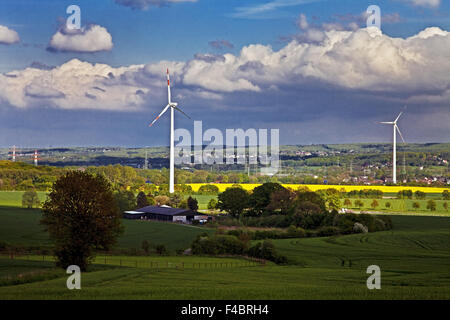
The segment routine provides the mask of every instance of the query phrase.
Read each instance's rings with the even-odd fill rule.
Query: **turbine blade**
[[[167,67],[167,77],[168,93],[168,104],[171,104],[171,96],[170,81],[169,69]]]
[[[396,123],[398,119],[399,119],[403,112],[404,111],[400,112],[396,119],[395,119],[394,123]]]
[[[169,103],[163,110],[149,125],[150,128],[164,113],[165,113],[170,106]]]
[[[177,106],[172,105],[172,107],[176,110],[180,112],[188,118],[191,119],[191,117],[189,116],[184,112]]]
[[[396,124],[395,126],[404,144],[405,142],[405,141],[403,137],[401,132],[400,131],[398,126]]]
[[[390,124],[391,125],[395,123],[393,122],[379,122],[377,123],[384,124]]]

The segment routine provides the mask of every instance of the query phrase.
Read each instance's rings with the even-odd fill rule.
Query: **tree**
[[[274,191],[270,196],[270,201],[266,209],[271,211],[275,211],[280,210],[281,215],[282,214],[288,214],[288,211],[292,204],[295,197],[295,193],[287,189],[280,189],[282,190]]]
[[[114,193],[114,200],[120,212],[122,212],[136,209],[136,198],[133,192],[132,191],[124,190],[126,191],[119,190]]]
[[[156,205],[160,206],[162,205],[166,205],[170,202],[170,198],[168,196],[160,195],[159,195],[154,198]]]
[[[435,211],[436,209],[436,202],[433,200],[429,200],[427,203],[427,207],[425,207],[431,211]]]
[[[39,200],[37,192],[33,189],[25,192],[22,197],[22,206],[27,208],[31,208],[36,207],[36,208],[40,206],[40,200]]]
[[[420,199],[421,200],[426,198],[426,193],[418,190],[418,191],[415,192],[414,195],[415,193],[415,198],[418,199]]]
[[[193,199],[190,195],[187,200],[187,204],[189,209],[193,211],[197,211],[198,209],[198,202],[194,197]]]
[[[344,201],[344,205],[348,208],[352,206],[352,201],[350,199],[346,198]]]
[[[443,203],[443,207],[447,212],[448,208],[448,203],[446,202]]]
[[[338,210],[341,208],[340,195],[339,193],[333,193],[331,194],[327,194],[326,197],[326,203],[328,210]]]
[[[359,200],[355,200],[355,206],[359,208],[362,208],[364,206],[364,202],[358,199]]]
[[[385,205],[385,207],[389,209],[391,207],[391,203],[390,202],[386,202]]]
[[[176,193],[170,194],[169,199],[170,197],[169,205],[176,208],[179,207],[179,206],[183,200],[183,196],[179,193],[175,192]]]
[[[110,183],[101,175],[95,176],[85,172],[77,171],[70,171],[58,179],[54,184],[52,190],[43,206],[43,215],[41,222],[49,233],[50,238],[55,244],[54,252],[56,257],[58,266],[66,268],[70,265],[78,265],[81,270],[85,270],[93,258],[95,249],[108,250],[116,243],[118,237],[123,231],[121,224],[121,215],[114,198]]]
[[[137,204],[137,208],[142,208],[148,206],[149,206],[149,202],[146,195],[142,190],[137,196],[136,200]]]
[[[164,244],[159,244],[161,245],[157,245],[155,248],[156,252],[160,255],[162,255],[166,253],[167,251],[167,250]]]
[[[213,210],[217,208],[217,200],[213,198],[208,202],[207,208],[210,210]]]
[[[450,200],[450,192],[448,190],[444,190],[442,194],[444,200]]]
[[[200,195],[217,195],[219,192],[219,188],[216,186],[211,184],[201,185],[197,192]]]
[[[150,245],[148,241],[147,240],[143,240],[142,243],[142,248],[147,255],[149,253]]]
[[[415,209],[419,209],[420,207],[420,203],[418,202],[414,202],[413,205],[414,210]]]
[[[229,188],[218,195],[218,202],[217,207],[222,211],[226,211],[231,215],[235,217],[239,217],[248,206],[249,200],[249,194],[244,189],[238,188]]]
[[[267,182],[253,189],[253,193],[250,195],[249,202],[250,211],[252,215],[257,216],[262,214],[267,211],[267,208],[271,200],[272,193],[285,189],[280,183]]]
[[[374,209],[376,209],[379,205],[378,201],[375,199],[374,199],[371,204],[371,207]]]

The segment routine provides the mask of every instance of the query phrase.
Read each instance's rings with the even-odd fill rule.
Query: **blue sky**
[[[203,120],[205,128],[280,128],[281,143],[293,144],[390,141],[390,131],[373,123],[392,119],[406,103],[408,107],[403,120],[405,138],[410,142],[449,141],[450,135],[449,121],[450,71],[445,63],[438,69],[433,54],[446,62],[445,52],[450,52],[450,35],[442,34],[450,29],[450,2],[434,0],[401,0],[379,1],[339,0],[268,0],[264,1],[212,0],[125,0],[73,1],[51,0],[44,1],[2,0],[0,4],[0,24],[19,36],[21,40],[10,43],[0,37],[0,81],[0,146],[7,146],[120,145],[135,146],[168,144],[168,118],[150,129],[146,126],[160,110],[164,102],[164,66],[173,67],[173,93],[185,110],[196,120]],[[366,18],[361,15],[371,3],[381,7],[383,38],[374,50],[383,50],[381,54],[361,57],[357,48],[354,55],[344,48],[328,48],[328,40],[360,48],[365,38],[361,33]],[[66,9],[71,3],[81,7],[81,21],[85,38],[99,37],[96,52],[88,52],[84,43],[72,43],[71,48],[55,39],[58,34],[66,40],[72,36],[65,34],[62,26],[67,16]],[[97,90],[101,71],[82,63],[103,64],[114,71],[115,78],[101,85],[112,89],[105,97]],[[369,59],[380,59],[367,69],[375,74],[364,83],[351,73],[343,76],[340,67],[344,64],[356,69],[353,73],[363,72]],[[397,44],[395,39],[411,37],[430,27],[435,28],[422,39]],[[78,87],[74,69],[81,72],[91,87]],[[57,69],[73,59],[81,63],[71,64],[70,75],[58,73]],[[192,130],[192,123],[178,116],[177,126]],[[286,52],[293,72],[280,60],[278,52]],[[384,60],[396,72],[392,78],[380,65]],[[327,58],[314,57],[313,50],[321,51]],[[392,58],[390,50],[402,52],[400,57]],[[299,23],[302,14],[308,26],[301,28]],[[98,26],[97,32],[89,35],[92,26]],[[33,63],[37,71],[25,71]],[[139,64],[137,69],[118,70]],[[260,60],[264,60],[258,70],[254,68]],[[420,72],[420,79],[416,79],[415,72]],[[436,76],[435,68],[443,73]],[[419,118],[424,125],[417,127]]]

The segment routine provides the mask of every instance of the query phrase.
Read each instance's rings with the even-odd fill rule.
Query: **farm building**
[[[192,223],[192,221],[196,220],[200,222],[205,222],[212,218],[207,215],[201,213],[195,212],[189,209],[175,208],[163,205],[164,206],[148,206],[132,211],[124,211],[124,218],[129,219],[152,220],[164,221],[169,222]]]

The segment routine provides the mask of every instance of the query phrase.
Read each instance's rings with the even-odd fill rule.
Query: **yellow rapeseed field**
[[[357,190],[370,189],[380,190],[384,193],[396,193],[401,190],[421,191],[427,193],[441,193],[445,190],[449,190],[449,188],[425,187],[399,186],[390,186],[368,185],[334,185],[312,184],[281,184],[285,187],[295,190],[306,187],[312,191],[314,191],[331,188],[348,192],[353,190]],[[220,192],[224,191],[228,188],[234,185],[230,183],[212,183],[210,184],[218,187]],[[244,189],[250,191],[262,184],[238,184]],[[198,191],[199,187],[206,184],[204,183],[194,183],[187,185],[191,186],[194,192]]]

